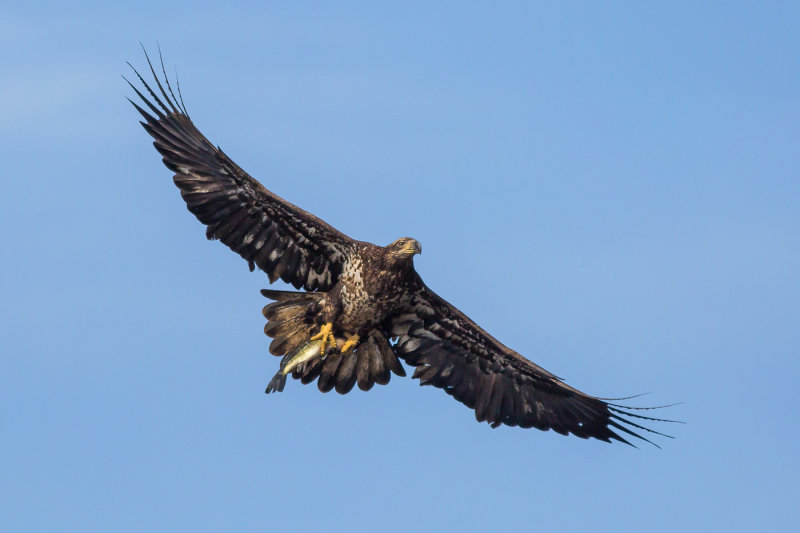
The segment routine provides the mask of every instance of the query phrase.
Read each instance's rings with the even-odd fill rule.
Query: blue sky
[[[796,401],[800,328],[800,10],[795,3],[683,2],[657,6],[640,3],[407,3],[392,7],[368,3],[286,5],[140,2],[119,6],[78,2],[67,7],[6,7],[0,26],[0,140],[4,162],[0,215],[6,231],[0,273],[2,475],[0,479],[0,527],[5,531],[444,531],[450,530],[653,531],[785,531],[797,529],[799,415]],[[341,396],[291,382],[280,396],[262,394],[279,361],[267,353],[259,291],[268,281],[219,243],[206,242],[202,226],[188,213],[126,97],[125,60],[144,68],[139,40],[152,50],[159,40],[169,69],[177,68],[186,104],[200,130],[269,188],[356,238],[384,244],[406,234],[421,240],[426,253],[415,262],[426,283],[501,340],[587,393],[613,397],[649,391],[642,404],[685,402],[662,413],[688,423],[667,428],[677,438],[639,449],[515,428],[491,429],[442,392],[396,377],[388,386]]]

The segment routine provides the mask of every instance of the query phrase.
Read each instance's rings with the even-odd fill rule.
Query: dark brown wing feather
[[[583,438],[593,437],[605,441],[616,440],[630,444],[620,433],[649,441],[635,431],[639,430],[664,435],[633,422],[630,418],[642,420],[661,420],[636,414],[625,408],[585,394],[565,384],[558,378],[500,343],[460,311],[419,282],[422,288],[407,300],[402,310],[390,320],[391,335],[398,336],[396,351],[406,362],[416,367],[413,377],[420,379],[422,385],[432,385],[443,390],[474,410],[478,421],[485,421],[495,427],[501,424],[546,430],[551,429],[565,435],[570,433]]]
[[[174,179],[188,208],[207,228],[206,234],[209,239],[218,239],[247,260],[251,271],[257,266],[269,275],[270,283],[280,278],[298,288],[325,291],[337,282],[346,251],[353,241],[320,219],[275,195],[250,176],[203,136],[190,119],[181,100],[175,98],[165,73],[164,78],[172,98],[165,91],[148,58],[148,63],[162,97],[157,95],[134,68],[135,73],[153,100],[148,99],[132,84],[133,89],[148,107],[150,112],[131,101],[144,118],[143,126],[154,139],[154,145],[162,156],[164,164],[176,173]]]

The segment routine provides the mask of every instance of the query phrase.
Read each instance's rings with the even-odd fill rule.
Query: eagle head
[[[422,250],[420,243],[416,240],[412,238],[404,237],[397,240],[384,248],[388,256],[397,262],[401,262],[410,261],[413,256],[417,254],[421,254]]]

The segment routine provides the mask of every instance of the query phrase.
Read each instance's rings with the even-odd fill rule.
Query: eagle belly
[[[405,277],[402,272],[382,268],[380,258],[372,255],[370,249],[365,249],[350,257],[344,265],[341,275],[337,284],[327,297],[331,301],[328,309],[332,312],[326,316],[340,331],[362,335],[382,323],[386,317],[394,311],[407,291]]]

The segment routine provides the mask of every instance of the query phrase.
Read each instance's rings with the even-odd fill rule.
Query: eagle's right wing
[[[458,309],[437,295],[420,281],[418,289],[409,295],[406,302],[388,322],[388,331],[398,339],[395,348],[397,355],[415,367],[413,378],[420,379],[421,384],[439,388],[474,410],[478,421],[485,421],[495,427],[501,424],[555,431],[565,435],[570,433],[583,438],[595,438],[605,441],[616,440],[630,444],[624,436],[631,436],[650,442],[641,432],[665,435],[636,423],[646,421],[672,422],[631,412],[642,408],[624,407],[584,393],[566,384],[560,379],[499,342]]]
[[[148,99],[134,85],[129,83],[153,114],[131,101],[146,121],[140,123],[154,139],[154,145],[163,157],[164,164],[176,173],[174,179],[189,210],[207,227],[206,237],[219,240],[247,260],[251,271],[257,266],[268,274],[271,283],[280,278],[296,287],[311,291],[326,291],[336,283],[348,248],[354,241],[320,219],[275,195],[244,171],[218,148],[211,144],[192,122],[180,100],[176,98],[164,73],[166,85],[172,98],[166,93],[148,57],[147,61],[163,100],[151,88],[137,71],[131,67],[152,99]]]

